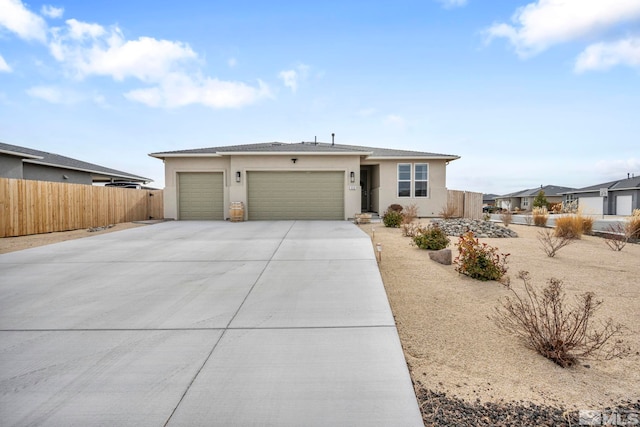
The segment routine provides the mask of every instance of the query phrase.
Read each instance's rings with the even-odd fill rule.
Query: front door
[[[361,199],[361,212],[369,212],[370,208],[369,207],[369,196],[368,175],[368,171],[365,169],[361,169],[360,172]]]

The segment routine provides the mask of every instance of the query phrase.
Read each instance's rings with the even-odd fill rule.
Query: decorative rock
[[[449,219],[445,220],[439,219],[435,219],[430,221],[439,227],[449,236],[459,236],[471,230],[477,238],[501,238],[518,237],[517,233],[510,229],[489,221],[465,219]]]
[[[430,251],[429,254],[430,259],[441,264],[446,265],[452,265],[452,253],[450,249],[443,249],[436,251]]]

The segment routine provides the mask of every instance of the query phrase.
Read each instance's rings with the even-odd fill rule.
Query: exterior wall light
[[[241,172],[239,171],[237,171],[235,175],[235,179],[237,183],[241,182]]]
[[[355,183],[355,172],[351,171],[350,174],[350,181],[351,183]]]

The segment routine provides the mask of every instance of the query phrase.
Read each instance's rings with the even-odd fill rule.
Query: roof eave
[[[426,156],[422,155],[408,156],[382,156],[379,155],[375,156],[371,156],[367,157],[367,160],[410,160],[414,159],[433,160],[446,160],[451,161],[455,160],[460,159],[460,156]]]
[[[26,153],[7,150],[0,150],[0,154],[4,154],[19,157],[26,159],[43,159],[43,157]]]
[[[24,162],[34,164],[51,167],[54,167],[62,169],[73,170],[98,175],[110,177],[125,178],[131,180],[149,182],[154,181],[149,178],[125,174],[120,174],[108,172],[82,168],[74,167],[47,162],[44,162],[32,159],[25,159]]]
[[[160,159],[169,158],[176,158],[197,157],[223,157],[217,153],[150,153],[148,156]]]

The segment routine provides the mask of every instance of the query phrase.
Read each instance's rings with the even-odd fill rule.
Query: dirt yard
[[[625,340],[633,349],[632,355],[622,360],[596,361],[583,361],[577,366],[564,369],[525,347],[513,338],[502,334],[488,317],[501,298],[510,292],[497,282],[482,282],[457,274],[453,265],[445,266],[430,260],[427,252],[410,245],[411,238],[402,236],[401,230],[388,228],[379,223],[359,226],[383,247],[380,268],[414,383],[420,383],[422,387],[473,402],[506,402],[523,401],[569,409],[599,409],[625,401],[636,401],[640,395],[640,278],[640,245],[629,244],[620,252],[613,252],[600,237],[587,236],[560,250],[554,258],[546,257],[537,238],[538,227],[511,225],[520,237],[514,238],[480,240],[500,249],[500,253],[510,253],[508,266],[512,284],[518,290],[523,288],[516,277],[519,270],[529,271],[535,284],[544,285],[551,276],[563,280],[569,301],[577,294],[592,290],[604,303],[598,314],[624,324],[629,328]],[[451,248],[455,259],[457,237],[451,237]]]
[[[74,239],[89,237],[101,234],[124,230],[130,228],[143,226],[146,224],[129,222],[125,223],[116,224],[112,227],[96,231],[91,231],[84,229],[61,232],[56,232],[16,237],[10,237],[0,238],[0,254],[31,248]]]

